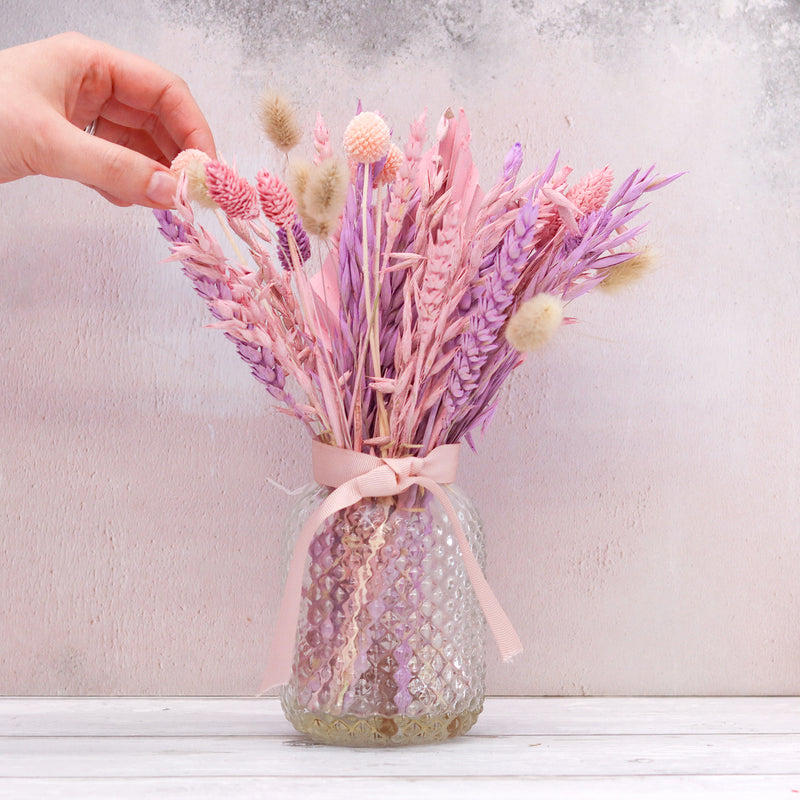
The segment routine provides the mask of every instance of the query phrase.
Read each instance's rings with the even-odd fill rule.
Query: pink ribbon
[[[455,482],[460,444],[441,445],[424,457],[381,458],[312,441],[312,458],[314,477],[320,485],[331,486],[333,490],[309,518],[302,529],[294,548],[269,654],[267,669],[261,693],[289,681],[291,672],[302,591],[302,583],[306,557],[314,534],[326,518],[364,498],[394,496],[415,485],[428,489],[443,506],[452,524],[466,570],[503,660],[507,661],[522,651],[521,641],[486,580],[465,536],[457,515],[442,485]]]

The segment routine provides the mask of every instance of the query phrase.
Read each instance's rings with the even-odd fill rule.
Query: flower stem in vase
[[[387,583],[384,574],[387,562],[383,555],[393,505],[392,498],[383,497],[370,502],[371,513],[363,520],[364,511],[358,504],[351,509],[355,517],[351,528],[355,539],[354,546],[360,549],[360,556],[355,561],[354,590],[350,598],[350,611],[340,665],[341,677],[337,706],[357,713],[359,697],[380,698],[380,705],[391,703],[394,695],[394,687],[386,687],[386,680],[391,677],[391,671],[387,672],[383,663],[384,648],[381,641],[380,620],[385,607],[384,594]],[[358,530],[362,525],[362,520],[371,531],[366,539],[359,541]]]
[[[396,662],[395,681],[397,688],[395,702],[399,713],[408,714],[414,699],[412,692],[416,669],[415,656],[419,641],[420,606],[422,599],[422,581],[425,550],[425,536],[417,536],[417,526],[411,523],[424,514],[423,499],[419,496],[425,493],[414,486],[409,492],[409,507],[402,526],[398,526],[395,547],[397,551],[396,561],[398,572],[394,585],[394,595],[392,599],[394,628],[397,645],[394,652]],[[425,529],[430,530],[432,520],[423,518],[419,524]]]
[[[381,502],[365,499],[333,515],[323,526],[312,542],[308,578],[301,615],[295,670],[298,698],[308,709],[332,713],[351,713],[351,707],[367,694],[374,695],[376,688],[371,669],[375,654],[371,651],[376,629],[371,615],[380,613],[384,563],[382,556],[391,504],[390,498],[382,498]],[[395,691],[386,688],[380,692],[390,703]]]

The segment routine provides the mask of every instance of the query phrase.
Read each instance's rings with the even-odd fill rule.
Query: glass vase
[[[485,621],[461,557],[451,522],[438,500],[430,492],[415,486],[396,496],[363,499],[329,517],[313,536],[306,563],[291,679],[280,690],[283,712],[296,729],[320,743],[356,746],[404,745],[440,741],[464,733],[472,727],[482,710],[485,691]],[[482,570],[485,564],[485,546],[481,522],[472,504],[456,486],[445,487],[472,550]],[[287,544],[291,547],[305,521],[331,491],[314,483],[301,493],[286,521]]]

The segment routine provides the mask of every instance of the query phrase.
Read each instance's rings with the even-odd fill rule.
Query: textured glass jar
[[[306,566],[291,679],[280,691],[284,714],[296,729],[323,743],[357,746],[401,745],[440,741],[470,730],[484,706],[486,623],[463,563],[450,520],[437,499],[417,486],[393,497],[366,498],[328,518],[312,539]],[[461,491],[452,485],[444,487],[481,569],[485,566],[485,547],[482,526],[473,506]],[[285,532],[290,551],[304,522],[330,492],[329,488],[312,485],[303,490],[288,517]]]

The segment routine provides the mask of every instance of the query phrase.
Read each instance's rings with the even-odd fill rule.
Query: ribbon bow
[[[442,485],[455,482],[460,444],[440,445],[424,457],[383,458],[327,445],[315,440],[312,444],[313,475],[318,484],[334,487],[332,491],[305,523],[294,547],[275,630],[273,635],[262,692],[289,681],[302,593],[302,583],[305,561],[314,533],[329,516],[367,497],[383,497],[397,495],[414,485],[428,489],[443,506],[452,525],[465,567],[482,610],[504,661],[508,661],[523,650],[520,640],[485,578],[471,550],[456,513]]]

